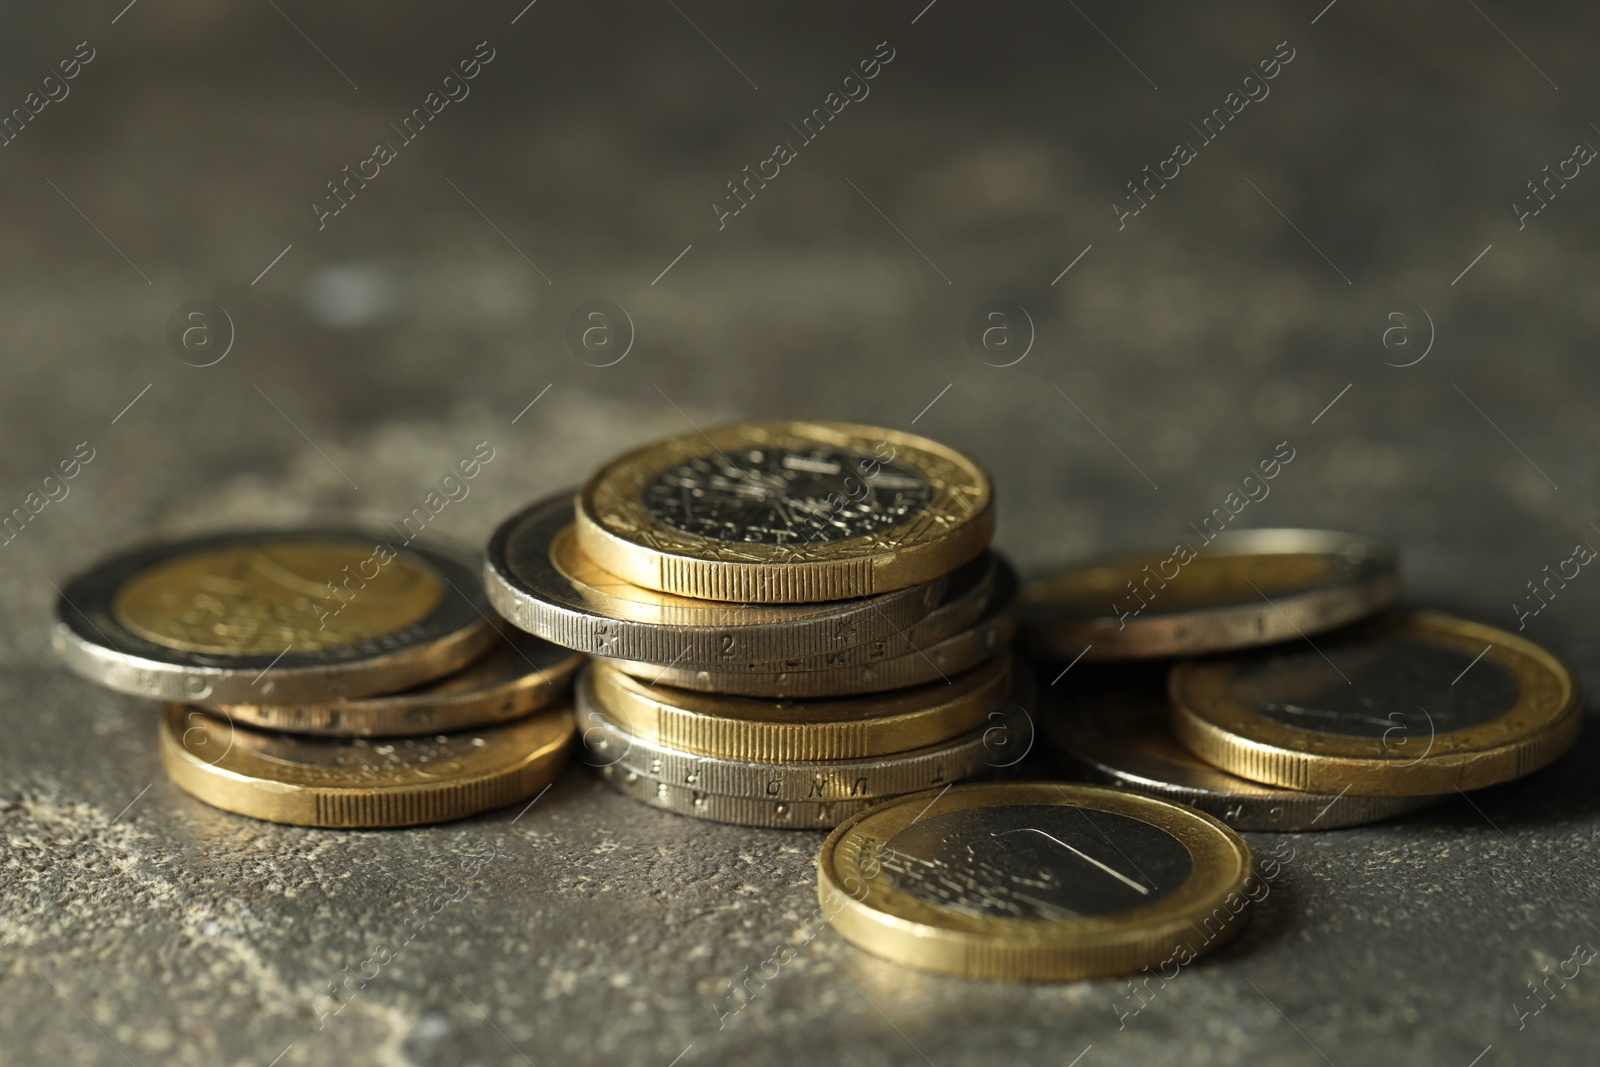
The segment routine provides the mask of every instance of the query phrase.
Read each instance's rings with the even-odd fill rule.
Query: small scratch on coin
[[[1025,827],[1004,832],[997,836],[1025,832],[1038,833],[1082,859],[1122,882],[1143,895],[1148,895],[1149,889],[1100,861],[1045,831],[1034,827]]]

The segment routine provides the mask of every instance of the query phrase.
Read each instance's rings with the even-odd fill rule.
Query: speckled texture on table
[[[1237,525],[1326,525],[1376,532],[1404,546],[1408,598],[1514,628],[1526,585],[1600,535],[1595,279],[1600,177],[1572,161],[1576,143],[1599,144],[1594,5],[1306,3],[825,5],[472,3],[437,12],[388,5],[117,0],[0,15],[0,114],[40,107],[0,151],[0,513],[8,513],[83,441],[95,458],[0,551],[0,864],[0,1063],[31,1064],[892,1064],[896,1065],[1593,1064],[1600,1021],[1600,970],[1583,966],[1536,1015],[1527,986],[1600,937],[1595,927],[1600,729],[1544,773],[1386,826],[1251,841],[1288,857],[1250,931],[1139,1003],[1120,981],[1015,986],[923,975],[863,954],[815,922],[814,854],[822,836],[701,825],[631,803],[575,771],[531,808],[405,832],[331,833],[268,825],[211,810],[170,787],[157,765],[154,707],[70,677],[47,648],[56,582],[130,540],[226,525],[405,516],[481,440],[496,456],[432,529],[474,544],[519,503],[572,482],[621,447],[722,419],[804,413],[910,426],[973,451],[1000,484],[1000,544],[1028,574],[1113,542],[1180,537],[1285,440],[1296,456]],[[1599,686],[1600,578],[1584,569],[1526,627]],[[567,316],[593,298],[625,307],[638,336],[620,364],[591,367],[566,348]],[[173,310],[198,298],[226,308],[237,339],[214,367],[180,363],[164,337]],[[1016,366],[987,366],[967,345],[969,317],[990,299],[1024,305],[1038,337]],[[494,56],[410,144],[392,130],[482,41]],[[1293,57],[1210,144],[1192,130],[1281,45]],[[809,144],[793,129],[883,43],[893,57]],[[1375,310],[1402,298],[1425,308],[1437,338],[1420,364],[1426,325],[1411,314],[1412,348],[1379,349],[1365,336]],[[385,139],[394,157],[321,230],[311,204]],[[1164,165],[1182,139],[1197,155],[1118,228],[1129,181]],[[797,152],[736,216],[726,188],[782,141]],[[804,947],[747,1004],[731,992],[784,945]],[[372,976],[336,1016],[318,995],[350,968]],[[68,84],[42,81],[85,40],[94,57]],[[464,887],[452,872],[494,849]]]

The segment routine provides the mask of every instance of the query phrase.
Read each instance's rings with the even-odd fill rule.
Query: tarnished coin
[[[962,976],[1024,980],[1070,980],[1131,972],[1144,967],[1180,967],[1232,937],[1245,925],[1249,904],[1263,895],[1251,872],[1252,852],[1238,835],[1214,818],[1187,806],[1115,789],[1056,783],[965,784],[881,803],[840,823],[819,854],[819,901],[842,936],[865,950],[914,967]]]
[[[1397,553],[1389,543],[1356,534],[1302,529],[1269,529],[1225,532],[1107,558],[1028,583],[1018,610],[1027,647],[1041,658],[1102,660],[1165,657],[1246,648],[1321,632],[1367,616],[1392,602],[1398,590]]]
[[[598,769],[603,780],[624,795],[654,807],[691,817],[716,822],[762,828],[810,830],[831,829],[844,819],[866,809],[874,800],[852,799],[825,801],[797,801],[713,794],[667,782],[659,781],[620,765],[608,765]]]
[[[1070,676],[1073,682],[1053,688],[1055,706],[1041,711],[1041,729],[1064,769],[1090,780],[1189,804],[1222,820],[1235,830],[1294,832],[1350,827],[1394,817],[1438,803],[1443,797],[1376,797],[1305,792],[1264,785],[1228,774],[1200,760],[1177,742],[1168,723],[1170,703],[1166,690],[1166,664],[1091,671],[1087,666]]]
[[[981,726],[1010,693],[1011,663],[1009,652],[1003,652],[984,665],[943,682],[887,693],[845,698],[773,701],[703,693],[646,684],[597,659],[579,673],[578,687],[581,698],[625,732],[663,746],[697,754],[744,761],[817,761],[881,756],[944,742]]]
[[[488,605],[475,566],[435,548],[397,547],[382,538],[349,532],[278,531],[226,534],[141,548],[114,558],[67,583],[58,601],[54,645],[74,671],[111,688],[140,696],[217,703],[309,703],[405,689],[456,671],[483,655],[497,638],[487,614]]]
[[[160,739],[164,765],[177,786],[211,806],[260,819],[302,826],[338,828],[397,827],[457,819],[526,799],[553,782],[565,765],[574,728],[570,710],[561,708],[486,729],[428,737],[383,739],[298,737],[237,725],[194,706],[173,703],[162,717]]]
[[[968,629],[926,646],[914,642],[913,650],[894,658],[849,666],[826,667],[812,670],[784,670],[773,673],[709,671],[631,661],[611,661],[616,668],[653,684],[660,684],[699,691],[769,698],[799,698],[855,695],[920,685],[949,678],[988,659],[1011,641],[1016,625],[1010,609],[1015,585],[991,602],[987,614]]]
[[[886,642],[937,607],[947,585],[943,576],[911,588],[865,598],[804,605],[728,604],[667,594],[633,584],[603,570],[579,549],[572,524],[573,496],[564,492],[530,506],[502,523],[490,540],[484,578],[493,607],[519,628],[561,645],[594,655],[705,669],[832,654],[876,642]]]
[[[515,719],[568,697],[572,676],[586,659],[580,654],[525,634],[508,635],[488,655],[453,675],[401,693],[316,704],[275,705],[237,704],[215,706],[215,710],[238,723],[292,733],[337,736],[405,736],[443,733],[486,726]]]
[[[633,736],[597,712],[580,693],[575,710],[585,761],[598,768],[611,767],[697,792],[772,801],[828,802],[873,799],[936,788],[992,767],[1010,764],[1032,726],[1022,709],[997,708],[984,726],[941,744],[886,756],[849,760],[789,762],[758,762],[722,759],[684,752]]]
[[[843,423],[773,421],[741,424],[686,434],[637,449],[605,465],[585,485],[577,501],[577,543],[600,567],[635,584],[692,597],[739,602],[798,603],[867,596],[930,581],[980,554],[993,532],[992,488],[987,474],[970,458],[930,440],[898,431]]]
[[[1240,777],[1293,789],[1372,796],[1421,796],[1481,788],[1525,775],[1562,755],[1577,739],[1582,719],[1576,678],[1555,656],[1521,637],[1483,625],[1432,613],[1393,613],[1346,632],[1257,652],[1177,664],[1170,677],[1171,721],[1177,740],[1203,760]]]

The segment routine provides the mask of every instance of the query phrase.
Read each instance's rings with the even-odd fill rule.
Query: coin
[[[904,590],[858,599],[806,605],[733,605],[666,594],[627,582],[600,568],[579,549],[572,524],[573,498],[571,492],[553,495],[502,522],[490,541],[484,579],[492,605],[517,627],[564,646],[595,655],[700,668],[823,655],[888,639],[937,608],[947,584],[943,577]]]
[[[1392,613],[1365,625],[1324,639],[1245,654],[1177,664],[1171,673],[1172,725],[1178,740],[1203,760],[1240,777],[1293,789],[1372,796],[1419,796],[1480,788],[1520,777],[1554,760],[1574,744],[1582,723],[1576,679],[1560,661],[1540,647],[1504,631],[1437,613]]]
[[[565,698],[584,656],[520,632],[507,638],[485,657],[454,674],[403,693],[314,704],[277,705],[243,704],[209,706],[238,723],[297,734],[341,736],[403,736],[441,733],[486,726],[515,719]]]
[[[1398,588],[1397,551],[1389,544],[1369,537],[1332,531],[1270,529],[1233,531],[1106,558],[1029,583],[1024,590],[1019,612],[1028,648],[1041,658],[1104,660],[1192,655],[1261,645],[1324,631],[1371,614],[1393,601]]]
[[[436,548],[396,547],[379,538],[350,532],[279,531],[225,534],[141,548],[113,558],[68,583],[58,599],[54,646],[74,671],[111,688],[140,696],[220,703],[309,703],[404,689],[458,670],[482,655],[497,638],[486,612],[488,605],[474,567]]]
[[[992,488],[986,472],[961,453],[927,439],[896,431],[842,423],[774,421],[740,424],[672,438],[632,451],[604,466],[584,485],[577,504],[577,539],[582,550],[602,568],[637,585],[704,599],[764,603],[814,602],[871,595],[926,582],[979,555],[993,534]]]
[[[1251,876],[1252,855],[1245,841],[1215,818],[1185,806],[1120,790],[1058,783],[964,784],[877,804],[838,825],[819,852],[819,901],[842,936],[869,952],[922,969],[964,976],[1026,980],[1069,980],[1131,972],[1146,966],[1182,966],[1240,931],[1263,883]]]
[[[702,755],[754,762],[828,760],[881,756],[943,742],[979,727],[1009,694],[1011,670],[1010,653],[1003,652],[984,665],[943,682],[872,696],[810,700],[774,701],[701,693],[644,683],[600,661],[593,661],[579,674],[578,691],[599,713],[626,732],[662,746]]]
[[[570,711],[562,709],[479,730],[428,737],[383,739],[298,737],[237,725],[194,706],[173,703],[161,719],[161,752],[168,774],[180,788],[211,806],[260,819],[302,826],[337,828],[397,827],[457,819],[526,799],[552,783],[565,765],[574,729]]]
[[[1055,696],[1056,706],[1041,713],[1041,727],[1065,769],[1087,776],[1090,780],[1188,804],[1217,817],[1237,831],[1297,832],[1349,827],[1391,818],[1439,803],[1444,797],[1370,797],[1344,793],[1311,793],[1260,784],[1224,772],[1204,762],[1177,743],[1168,724],[1170,702],[1166,692],[1166,668],[1157,669],[1122,668],[1111,674],[1076,678],[1068,693]]]
[[[855,695],[926,684],[965,671],[991,657],[1011,640],[1016,627],[1008,599],[994,601],[988,614],[972,627],[938,642],[894,658],[857,665],[807,670],[789,670],[766,674],[753,672],[717,672],[631,661],[609,661],[618,669],[648,682],[704,692],[772,698],[796,698]]]
[[[598,768],[612,767],[700,793],[775,801],[830,802],[880,798],[935,788],[1011,759],[1007,741],[1025,731],[1025,714],[1010,708],[996,708],[983,726],[943,743],[893,755],[850,760],[787,762],[758,762],[721,759],[681,751],[633,736],[603,716],[580,694],[575,707],[579,736],[586,752],[585,761]]]
[[[730,824],[773,829],[831,829],[844,819],[864,810],[875,801],[862,799],[811,802],[719,795],[656,780],[625,767],[613,765],[599,768],[603,780],[624,795],[654,807],[699,819]]]

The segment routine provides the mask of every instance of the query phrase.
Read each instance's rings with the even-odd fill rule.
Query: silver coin
[[[654,807],[699,819],[760,828],[811,830],[828,829],[879,801],[861,799],[818,802],[775,800],[719,795],[656,780],[625,767],[612,765],[598,768],[602,779],[624,795]]]
[[[890,659],[810,670],[784,670],[772,673],[707,671],[635,661],[609,661],[619,669],[651,683],[708,692],[757,697],[784,698],[857,695],[925,684],[965,671],[984,661],[1010,642],[1016,628],[1011,609],[1015,594],[1015,579],[1008,566],[985,615],[969,628],[931,644],[913,643],[913,651]]]
[[[1031,721],[1023,708],[1007,705],[991,711],[988,723],[950,742],[887,757],[830,761],[766,763],[706,757],[667,747],[630,734],[598,712],[582,692],[575,701],[576,717],[587,763],[598,768],[613,767],[698,792],[768,801],[832,802],[879,798],[943,786],[989,768],[1011,765],[1021,735],[1031,730]]]
[[[441,549],[394,545],[381,537],[357,532],[297,530],[232,533],[143,547],[110,559],[67,583],[58,601],[53,644],[73,671],[117,691],[167,700],[220,703],[312,703],[406,689],[459,670],[482,656],[497,639],[475,565]],[[357,561],[329,571],[339,559]]]
[[[1024,588],[1019,610],[1026,645],[1039,657],[1051,659],[1124,660],[1190,655],[1257,646],[1325,631],[1373,613],[1390,603],[1398,592],[1398,552],[1387,542],[1357,534],[1307,529],[1232,530],[1120,553],[1031,581]]]
[[[1445,797],[1382,797],[1302,792],[1247,781],[1210,766],[1179,744],[1169,727],[1164,665],[1145,668],[1104,669],[1078,668],[1041,713],[1041,730],[1065,769],[1093,781],[1188,804],[1217,817],[1236,830],[1294,832],[1350,827],[1392,818],[1439,803]]]
[[[490,540],[484,578],[491,604],[516,626],[552,642],[593,655],[705,669],[826,654],[894,636],[935,609],[945,591],[945,579],[866,598],[800,605],[728,604],[673,595],[642,588],[602,571],[578,550],[573,530],[573,493],[565,492],[536,503],[503,522]]]

